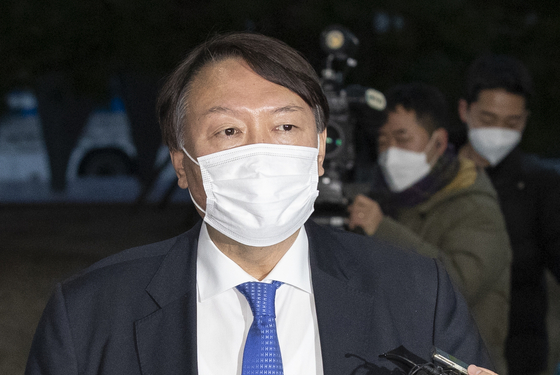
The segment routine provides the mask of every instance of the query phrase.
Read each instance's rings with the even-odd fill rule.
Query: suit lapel
[[[367,358],[372,353],[364,353],[370,345],[368,342],[369,338],[366,332],[370,332],[369,326],[371,319],[366,318],[371,314],[373,304],[371,298],[349,288],[339,281],[324,273],[318,272],[313,274],[313,281],[318,322],[324,371],[324,375],[333,375],[350,374],[356,367],[356,362],[345,357],[346,354],[355,354]]]
[[[136,341],[141,369],[143,375],[172,374],[197,374],[196,307],[196,254],[198,235],[200,228],[200,223],[188,232],[179,237],[168,253],[146,290],[160,308],[153,313],[135,322]]]
[[[196,257],[197,241],[201,223],[177,239],[146,290],[161,309],[135,322],[136,341],[142,375],[187,374],[197,374],[196,303]],[[355,267],[347,257],[336,256],[343,246],[336,241],[327,231],[313,224],[305,226],[309,236],[311,269],[323,361],[324,375],[333,375],[349,374],[356,369],[356,361],[345,357],[347,353],[368,357],[367,348],[371,347],[369,333],[373,312],[373,297],[352,287],[352,277]]]
[[[305,225],[309,238],[312,279],[319,329],[324,371],[324,375],[334,375],[349,374],[356,369],[356,361],[345,357],[346,353],[359,355],[366,358],[372,354],[367,352],[367,348],[371,347],[369,332],[373,313],[373,297],[351,287],[351,281],[354,267],[348,259],[338,256],[343,246],[336,241],[328,232],[314,225]]]

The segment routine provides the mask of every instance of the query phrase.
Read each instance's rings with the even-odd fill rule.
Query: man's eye
[[[413,138],[411,137],[399,137],[396,139],[396,143],[401,144],[405,144],[411,141],[412,141]]]
[[[235,129],[231,128],[229,128],[224,130],[224,134],[227,136],[231,136],[235,135]]]
[[[280,130],[285,131],[291,131],[293,129],[294,125],[286,124],[279,126],[279,128]]]
[[[482,124],[487,125],[493,125],[495,121],[495,118],[491,116],[486,116],[484,115],[479,118],[479,119]]]

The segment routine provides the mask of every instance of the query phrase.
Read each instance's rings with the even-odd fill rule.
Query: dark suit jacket
[[[196,327],[196,253],[200,223],[191,230],[177,237],[158,243],[127,250],[99,262],[77,275],[58,285],[46,307],[36,332],[27,365],[26,374],[132,374],[197,374]],[[489,359],[463,299],[454,288],[440,263],[412,252],[400,250],[366,237],[322,227],[308,221],[306,228],[309,237],[311,269],[325,375],[348,375],[363,363],[354,357],[346,358],[347,353],[357,354],[371,362],[376,373],[388,373],[396,367],[389,361],[378,356],[401,345],[423,358],[429,359],[431,347],[435,345],[467,362],[490,367]]]

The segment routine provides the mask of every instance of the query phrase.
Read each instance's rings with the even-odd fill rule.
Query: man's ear
[[[186,171],[184,166],[184,162],[186,157],[185,153],[182,151],[170,151],[170,157],[178,179],[178,186],[183,189],[188,188],[188,183],[186,175]]]
[[[324,170],[323,165],[325,159],[326,151],[326,146],[327,130],[325,126],[325,129],[319,135],[319,139],[318,166],[318,175],[321,176],[324,174]]]
[[[447,148],[448,138],[449,140],[449,135],[444,128],[440,128],[433,131],[430,142],[431,144],[433,141],[433,146],[428,149],[427,154],[428,159],[430,164],[434,165]]]
[[[434,137],[434,146],[435,154],[436,154],[438,158],[444,153],[447,148],[448,144],[448,140],[449,136],[447,130],[443,128],[438,128],[440,129],[436,129],[432,134],[432,137]]]
[[[466,100],[462,98],[458,100],[458,113],[460,118],[462,122],[466,124],[467,122],[468,104]]]

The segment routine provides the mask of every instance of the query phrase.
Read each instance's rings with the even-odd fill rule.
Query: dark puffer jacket
[[[506,345],[506,355],[510,375],[535,373],[547,369],[548,341],[546,323],[547,299],[545,269],[549,269],[560,282],[560,174],[551,168],[546,166],[542,160],[515,149],[499,164],[486,170],[498,194],[502,210],[504,214],[513,252],[511,301],[509,334]]]

